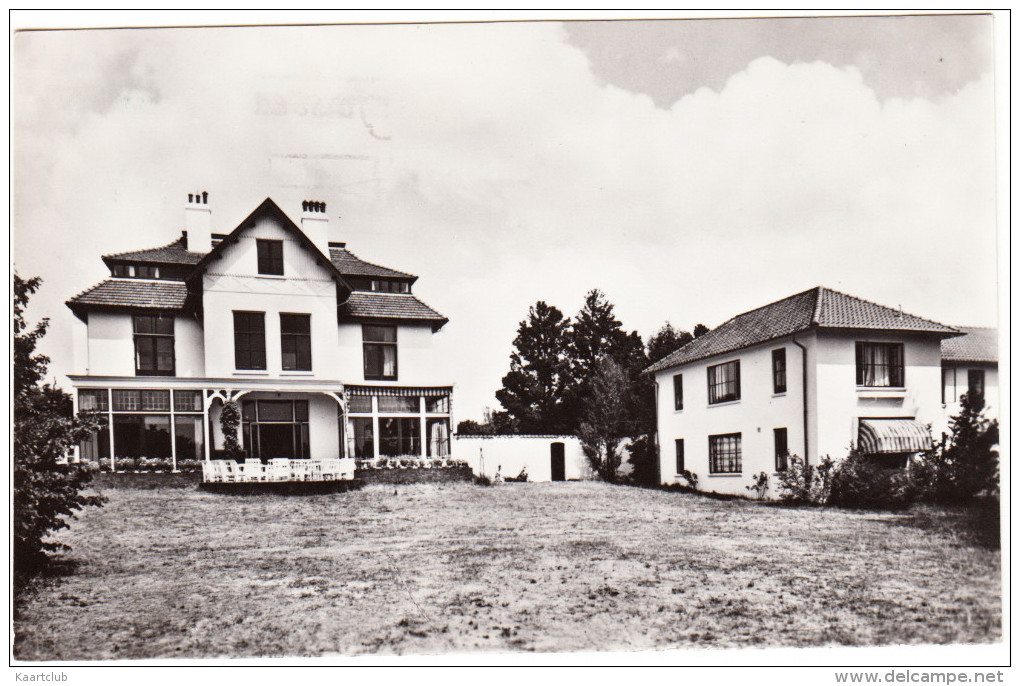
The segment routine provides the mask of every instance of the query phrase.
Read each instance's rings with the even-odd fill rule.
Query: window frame
[[[788,470],[789,465],[789,455],[790,457],[788,438],[788,427],[773,428],[774,442],[774,457],[775,461],[774,466],[777,473]]]
[[[683,388],[683,374],[675,374],[673,378],[674,411],[681,411],[684,409]]]
[[[362,324],[363,356],[363,371],[365,380],[397,380],[399,375],[398,334],[398,326],[394,324]],[[393,341],[371,340],[367,338],[369,328],[393,329]],[[370,351],[379,350],[380,369],[378,374],[370,373],[369,365],[370,359]],[[392,375],[385,374],[385,361],[386,351],[392,347],[393,363],[393,371]]]
[[[967,392],[968,396],[973,396],[975,387],[979,386],[977,397],[982,399],[985,397],[986,381],[985,369],[968,369],[967,376]],[[975,379],[980,379],[978,384],[973,383]]]
[[[235,370],[242,371],[267,371],[265,319],[265,312],[234,310],[233,315],[234,337],[234,360]],[[239,325],[239,316],[249,318],[248,321],[261,321],[261,331],[250,329],[240,330]],[[254,352],[258,352],[257,348],[252,348],[251,341],[261,341],[261,366],[256,365],[252,358]],[[240,344],[243,338],[247,343],[247,348],[245,352],[248,356],[247,360],[242,360],[242,351]],[[245,365],[241,365],[243,361],[249,362]]]
[[[257,267],[259,275],[276,276],[284,276],[283,246],[284,240],[272,239],[256,239]]]
[[[132,324],[135,376],[176,376],[175,323],[175,317],[171,314],[156,312],[136,313],[132,315]],[[169,339],[170,370],[159,370],[160,341],[165,342]],[[142,369],[141,364],[140,348],[151,346],[149,352],[155,369]],[[139,331],[139,320],[145,318],[152,320],[150,331]],[[163,321],[169,321],[169,333],[159,330],[159,324]]]
[[[281,349],[281,370],[286,371],[312,371],[311,314],[303,313],[284,313],[279,313],[280,323]],[[289,319],[294,322],[301,321],[306,322],[307,330],[299,332],[293,331],[286,331],[284,322]],[[286,360],[288,354],[294,354],[294,362],[293,366],[288,366]],[[302,354],[307,359],[306,365],[302,366]],[[288,351],[289,347],[294,349]]]
[[[709,475],[742,475],[742,432],[725,434],[708,435],[709,449]],[[727,466],[732,467],[734,461],[738,468],[734,470],[720,470],[720,461],[728,461]],[[722,451],[728,441],[732,441],[730,450],[725,452]]]
[[[787,380],[787,366],[786,347],[772,350],[772,370],[773,394],[779,394],[786,393],[788,389]]]
[[[674,439],[675,447],[675,474],[680,475],[685,471],[685,444],[683,438]]]
[[[901,342],[869,341],[855,341],[855,362],[856,384],[858,388],[905,388],[905,344]],[[890,355],[890,362],[886,364],[869,364],[865,362],[865,350],[871,347],[878,347],[885,348],[891,351],[896,351],[896,355]],[[889,384],[869,384],[865,383],[867,377],[865,370],[870,366],[888,369]]]
[[[708,405],[714,405],[741,400],[741,385],[740,360],[736,359],[710,366],[706,369],[706,375],[708,387]],[[717,380],[718,371],[731,366],[736,370],[732,381],[721,381]],[[732,384],[734,388],[732,394],[720,395],[717,389],[726,387]]]

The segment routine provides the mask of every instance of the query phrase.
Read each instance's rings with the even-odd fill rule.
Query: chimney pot
[[[203,190],[202,195],[202,200],[203,204],[207,204],[208,202],[208,192]]]
[[[193,194],[188,193],[188,202],[191,203],[193,202]]]

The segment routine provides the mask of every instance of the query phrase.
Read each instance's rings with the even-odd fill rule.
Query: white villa
[[[103,256],[111,276],[66,303],[81,322],[75,344],[75,373],[70,375],[77,409],[104,412],[107,426],[78,448],[77,459],[94,461],[144,457],[170,459],[176,469],[183,460],[208,460],[222,456],[223,438],[219,420],[225,402],[237,401],[242,415],[240,434],[247,459],[329,460],[397,456],[426,461],[450,457],[450,385],[433,377],[432,338],[448,320],[413,295],[414,275],[365,262],[331,237],[324,202],[304,201],[299,225],[268,198],[234,229],[214,234],[207,193],[189,194],[182,237],[162,247]]]
[[[944,423],[942,342],[961,333],[951,327],[819,286],[735,317],[694,340],[648,368],[656,383],[660,481],[677,484],[684,469],[698,474],[700,490],[745,495],[754,475],[763,471],[772,477],[787,466],[789,454],[801,456],[814,465],[826,455],[836,459],[846,456],[852,446],[896,464],[912,453],[929,448],[933,439],[929,427]]]

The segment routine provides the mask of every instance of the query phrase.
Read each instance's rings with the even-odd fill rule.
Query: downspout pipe
[[[805,466],[810,463],[808,452],[808,391],[807,374],[808,370],[807,359],[807,348],[797,340],[794,334],[790,340],[801,350],[802,374],[802,412],[804,447],[804,452],[803,457]]]
[[[657,486],[663,484],[662,463],[661,449],[659,443],[659,385],[654,375],[652,377],[654,389],[654,403],[655,423],[653,435],[657,465],[657,471],[659,474]]]

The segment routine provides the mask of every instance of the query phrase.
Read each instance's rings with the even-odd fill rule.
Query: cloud
[[[267,195],[293,212],[303,198],[327,200],[335,236],[365,258],[419,274],[418,295],[452,319],[437,341],[441,370],[457,384],[461,418],[478,416],[505,372],[514,328],[538,298],[574,313],[589,287],[606,290],[626,325],[647,336],[667,319],[682,327],[719,323],[734,314],[820,283],[950,323],[995,323],[992,82],[988,76],[956,92],[929,99],[879,98],[857,69],[816,61],[787,63],[768,57],[754,60],[717,89],[698,89],[665,109],[646,96],[600,82],[586,53],[567,42],[563,28],[552,23],[479,25],[175,30],[19,35],[15,51],[15,262],[21,272],[46,278],[37,311],[55,317],[48,347],[57,372],[69,369],[65,299],[104,277],[100,254],[163,244],[178,236],[187,192],[210,190],[218,229],[230,230]]]

